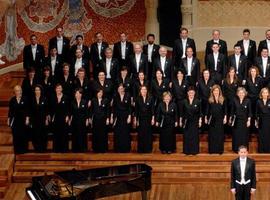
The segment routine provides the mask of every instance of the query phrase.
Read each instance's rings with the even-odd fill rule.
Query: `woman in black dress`
[[[249,129],[251,122],[251,118],[252,114],[251,109],[251,103],[249,99],[247,97],[247,93],[245,89],[246,88],[240,87],[237,90],[237,96],[234,100],[232,104],[231,112],[230,117],[229,124],[231,124],[232,128],[232,149],[234,152],[238,152],[238,147],[242,145],[244,145],[248,147],[249,141]]]
[[[178,124],[178,117],[177,108],[176,104],[172,101],[172,96],[170,92],[164,92],[162,96],[162,102],[160,102],[157,109],[156,124],[157,127],[160,127],[160,131],[159,146],[160,150],[163,154],[165,153],[170,154],[176,151],[176,136],[174,130],[175,126],[176,128]]]
[[[183,127],[184,131],[183,148],[183,153],[189,155],[191,155],[189,154],[195,155],[199,153],[199,127],[201,127],[202,123],[201,104],[200,100],[196,99],[195,97],[196,91],[195,93],[195,88],[191,87],[188,90],[187,95],[187,99],[184,100],[182,109],[184,113],[180,113],[180,127]]]
[[[133,92],[132,96],[135,102],[137,100],[137,96],[138,97],[142,86],[146,86],[148,91],[149,87],[149,85],[147,80],[145,79],[145,75],[143,71],[140,71],[138,74],[138,79],[135,80],[133,84]]]
[[[145,86],[141,86],[140,91],[135,103],[135,111],[134,124],[137,128],[138,136],[137,151],[140,153],[151,153],[152,151],[152,127],[154,124],[154,103],[152,98],[148,93],[148,88]]]
[[[49,113],[48,102],[46,98],[43,94],[43,89],[41,85],[36,85],[34,88],[34,97],[30,106],[30,122],[32,126],[32,141],[34,149],[37,152],[45,152],[47,148],[47,127],[49,123]]]
[[[28,148],[28,139],[27,135],[26,128],[29,124],[29,105],[26,97],[22,96],[22,90],[21,86],[17,85],[14,88],[14,96],[10,99],[9,103],[8,122],[7,122],[9,127],[10,126],[12,130],[13,140],[14,152],[15,154],[19,154],[26,153]]]
[[[258,152],[261,153],[270,153],[270,98],[269,89],[267,88],[263,88],[260,93],[260,98],[257,102],[256,109],[256,126],[258,129],[259,134],[258,135]]]
[[[209,153],[215,153],[222,154],[224,151],[224,126],[227,122],[227,107],[223,97],[221,89],[219,85],[214,85],[211,90],[210,94],[209,103],[207,109],[207,115],[205,119],[205,123],[209,125],[208,138],[208,149]]]
[[[70,65],[68,63],[64,63],[63,66],[63,72],[59,79],[60,80],[56,80],[56,84],[61,84],[63,89],[63,94],[67,96],[71,101],[74,93],[74,91],[73,93],[74,87],[74,80],[75,78],[71,72],[70,74]]]
[[[53,133],[53,151],[56,152],[67,152],[68,150],[68,144],[69,140],[68,131],[69,116],[70,112],[70,102],[68,97],[67,96],[63,94],[63,89],[61,84],[57,84],[55,88],[55,95],[52,99],[49,105],[50,107],[50,116],[52,125]]]
[[[163,77],[163,71],[161,69],[157,69],[156,71],[156,75],[154,80],[152,80],[151,87],[151,91],[154,101],[155,108],[157,108],[159,104],[164,100],[162,100],[163,96],[163,93],[169,91],[170,89],[169,85],[169,81]]]
[[[36,77],[36,73],[34,68],[29,68],[27,71],[27,75],[24,79],[22,83],[22,92],[23,92],[22,96],[26,97],[28,100],[30,105],[33,98],[33,89],[35,85],[39,83],[37,78]]]
[[[86,152],[87,150],[87,128],[89,124],[89,122],[88,101],[86,100],[82,97],[83,93],[83,92],[82,88],[76,88],[74,92],[74,99],[71,103],[70,118],[70,122],[72,133],[72,151],[75,152]]]
[[[117,93],[118,87],[121,83],[125,89],[125,92],[130,93],[128,94],[132,95],[132,88],[133,82],[131,78],[130,78],[128,74],[128,70],[126,66],[123,66],[120,71],[120,75],[116,82],[115,86],[117,87],[115,89]]]
[[[82,92],[82,98],[88,102],[90,107],[90,101],[92,98],[92,91],[90,86],[90,82],[86,76],[86,73],[84,68],[80,68],[79,70],[78,68],[77,76],[74,81],[73,88],[74,86],[74,90],[78,88],[81,88]]]
[[[93,81],[93,92],[96,97],[97,92],[101,90],[103,90],[103,98],[105,98],[111,102],[111,101],[113,97],[114,90],[114,86],[112,81],[108,79],[106,79],[105,73],[104,71],[100,71],[98,74],[98,79]]]
[[[110,101],[106,98],[104,96],[104,91],[101,89],[97,89],[96,93],[96,97],[93,98],[91,102],[90,113],[90,121],[92,125],[92,147],[94,152],[99,153],[104,153],[108,151],[108,128],[110,116]]]
[[[113,100],[111,119],[111,123],[113,124],[114,132],[114,148],[115,152],[125,153],[130,152],[131,148],[130,124],[131,122],[131,99],[130,94],[126,92],[124,87],[122,83],[118,86],[117,93]]]
[[[200,99],[201,103],[201,111],[203,116],[207,115],[206,114],[206,110],[208,103],[208,101],[212,87],[215,83],[213,79],[212,80],[210,76],[210,72],[208,69],[204,69],[202,73],[202,77],[203,78],[199,79],[197,87],[198,89],[198,98]],[[207,125],[206,125],[203,120],[202,129],[202,131],[206,131],[207,129]]]
[[[49,67],[45,67],[43,71],[43,75],[42,79],[40,83],[42,85],[43,89],[43,93],[46,99],[49,100],[51,99],[54,93],[55,81],[55,77],[51,75],[51,68]]]

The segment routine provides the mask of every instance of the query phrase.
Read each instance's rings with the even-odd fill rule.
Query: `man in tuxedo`
[[[186,49],[187,47],[191,47],[192,48],[194,53],[194,57],[196,57],[196,46],[194,40],[188,37],[188,29],[186,28],[181,28],[180,31],[180,38],[176,40],[175,40],[173,48],[173,53],[174,67],[175,65],[178,69],[180,67],[181,63],[181,59],[186,57]]]
[[[170,81],[172,81],[174,71],[173,66],[172,59],[167,56],[167,49],[163,46],[161,46],[159,50],[159,56],[154,59],[153,62],[153,68],[152,77],[155,78],[156,76],[156,71],[159,69],[161,69],[163,73],[164,77]]]
[[[120,66],[120,68],[124,66],[126,66],[127,68],[128,63],[128,59],[134,52],[134,48],[132,43],[128,41],[127,40],[127,36],[124,32],[120,34],[120,41],[114,44],[113,51],[113,58],[114,58],[118,59]]]
[[[247,156],[248,155],[248,151],[246,146],[240,146],[238,152],[239,157],[232,161],[231,166],[231,191],[235,196],[236,200],[250,200],[251,194],[255,194],[256,188],[256,172],[255,161]]]
[[[95,34],[95,36],[96,42],[91,45],[90,50],[90,58],[93,68],[93,73],[94,79],[97,79],[98,74],[99,70],[99,66],[98,66],[101,60],[105,59],[105,49],[109,47],[108,43],[103,41],[103,37],[102,33],[99,32]]]
[[[245,84],[247,76],[247,70],[248,72],[247,65],[247,57],[245,55],[241,54],[241,48],[240,43],[234,45],[234,54],[233,54],[228,57],[228,68],[234,67],[232,68],[234,68],[238,78],[242,81],[243,84]],[[229,68],[227,71],[228,72]]]
[[[268,29],[267,31],[266,29],[265,35],[266,39],[261,41],[260,42],[258,48],[258,56],[262,56],[261,55],[262,50],[266,48],[267,50],[268,48],[268,54],[269,52],[268,56],[270,56],[270,52],[269,54],[270,50],[270,29]]]
[[[221,39],[220,38],[220,31],[218,30],[213,30],[212,33],[212,40],[210,40],[206,42],[205,57],[205,65],[206,63],[207,57],[208,55],[213,53],[212,46],[215,42],[216,43],[219,45],[219,53],[223,54],[225,58],[225,62],[226,61],[228,54],[227,49],[227,45],[226,41],[225,41]]]
[[[182,60],[181,68],[185,75],[188,82],[189,86],[196,86],[200,77],[200,63],[198,59],[194,57],[193,56],[193,49],[190,47],[189,46],[186,50],[186,55],[188,55],[184,58]]]
[[[57,49],[56,45],[55,47],[51,46],[51,48],[48,56],[47,56],[45,60],[46,66],[50,67],[51,71],[51,75],[55,77],[57,81],[61,76],[62,72],[62,60],[58,54]]]
[[[119,67],[119,63],[117,59],[115,58],[113,58],[113,52],[111,48],[107,48],[105,51],[105,59],[101,60],[100,63],[99,68],[100,68],[99,72],[101,71],[105,72],[106,79],[112,80],[112,82],[115,82],[117,79],[119,75],[120,71]]]
[[[148,34],[147,36],[147,40],[148,44],[144,45],[143,48],[143,52],[148,58],[148,77],[149,75],[148,80],[150,80],[151,82],[152,78],[153,64],[153,60],[159,56],[159,50],[160,46],[154,43],[155,41],[155,35],[153,34]]]
[[[207,56],[206,63],[206,68],[209,69],[211,76],[211,77],[214,81],[217,84],[221,84],[222,80],[226,75],[227,70],[226,69],[226,65],[225,56],[221,53],[219,52],[220,46],[218,43],[213,43],[212,46],[212,53]]]
[[[148,61],[147,56],[143,54],[142,50],[142,46],[139,44],[135,44],[134,47],[134,54],[133,54],[129,57],[128,68],[131,74],[132,79],[135,80],[138,78],[138,73],[141,71],[143,71],[145,75],[146,78],[148,78]]]
[[[35,70],[37,77],[40,78],[42,74],[42,72],[44,65],[45,55],[44,46],[39,44],[38,45],[37,36],[35,35],[31,35],[30,38],[30,45],[25,46],[23,52],[23,67],[25,70],[26,71],[31,68],[33,67]]]
[[[76,41],[74,45],[70,48],[70,57],[69,61],[70,63],[74,61],[76,58],[76,50],[79,49],[82,51],[83,56],[82,56],[84,60],[88,60],[89,63],[90,56],[90,52],[88,46],[84,45],[84,39],[82,35],[77,35],[75,39]]]
[[[58,56],[62,58],[60,59],[67,63],[69,54],[70,46],[70,40],[66,37],[64,36],[64,32],[62,27],[59,27],[55,30],[57,31],[57,35],[49,40],[48,56],[50,54],[50,50],[54,47],[58,48],[57,49]]]
[[[256,58],[255,65],[258,67],[260,76],[263,77],[264,82],[264,86],[267,86],[270,81],[270,57],[268,56],[269,54],[268,50],[265,46],[265,48],[263,48],[261,52],[261,56]]]
[[[72,61],[72,63],[70,67],[70,73],[74,76],[76,77],[77,73],[80,68],[84,68],[85,70],[86,75],[88,78],[89,80],[90,76],[89,65],[89,61],[87,59],[83,58],[83,53],[81,49],[77,49],[75,54],[76,58]]]
[[[244,29],[243,32],[243,39],[238,41],[237,44],[240,45],[241,49],[241,54],[246,56],[248,60],[247,66],[248,68],[253,65],[255,64],[256,52],[256,43],[255,41],[250,39],[250,30],[248,29]]]

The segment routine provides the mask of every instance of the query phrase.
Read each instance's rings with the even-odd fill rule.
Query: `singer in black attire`
[[[129,94],[130,93],[125,92],[125,88],[124,88],[122,83],[118,87],[117,93],[114,98],[113,101],[112,109],[111,122],[113,124],[114,130],[114,148],[115,152],[125,153],[130,152],[131,148],[130,124],[131,122],[131,98]]]
[[[94,152],[99,153],[104,153],[108,151],[108,129],[110,114],[110,102],[104,95],[104,91],[101,89],[97,89],[96,94],[96,96],[92,99],[91,103],[90,112],[90,121],[92,125],[92,147]]]
[[[140,93],[135,102],[135,115],[134,122],[137,127],[138,136],[138,140],[137,151],[140,153],[151,153],[152,151],[152,125],[154,125],[154,103],[152,97],[148,95],[148,90],[146,86],[142,86],[140,89]]]
[[[86,152],[87,150],[87,128],[89,124],[89,122],[88,101],[86,99],[82,98],[83,92],[84,91],[80,88],[76,88],[74,94],[74,98],[72,102],[71,103],[71,107],[70,114],[71,120],[70,125],[71,123],[72,137],[72,151],[75,152]]]

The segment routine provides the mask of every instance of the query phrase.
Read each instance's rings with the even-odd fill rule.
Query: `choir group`
[[[243,31],[243,39],[234,44],[234,53],[228,56],[227,45],[225,41],[220,38],[220,30],[213,30],[212,35],[213,39],[206,43],[205,58],[205,69],[201,70],[200,62],[196,56],[196,46],[194,40],[188,37],[188,31],[185,27],[180,29],[180,37],[175,41],[171,57],[168,52],[166,47],[155,44],[155,37],[152,33],[147,35],[147,44],[143,45],[131,43],[124,32],[120,34],[120,41],[114,44],[112,49],[104,40],[101,32],[95,34],[96,42],[89,47],[84,44],[83,35],[77,35],[75,44],[70,47],[70,40],[63,35],[63,29],[58,27],[56,36],[49,41],[49,56],[45,57],[44,47],[39,44],[35,35],[30,36],[31,44],[25,46],[23,54],[23,65],[26,72],[26,76],[22,84],[14,87],[14,94],[9,103],[8,125],[12,128],[14,149],[16,154],[28,152],[28,143],[30,139],[36,152],[47,152],[48,133],[52,134],[54,152],[68,152],[70,138],[72,143],[72,152],[86,152],[88,148],[87,134],[92,132],[92,151],[101,153],[108,152],[108,133],[113,131],[114,145],[114,152],[131,152],[131,132],[136,131],[138,135],[137,151],[141,153],[152,153],[152,141],[153,133],[159,133],[159,147],[161,152],[170,154],[176,151],[176,133],[183,133],[183,153],[195,155],[199,153],[199,133],[208,131],[208,145],[209,153],[223,154],[224,150],[224,134],[232,134],[232,151],[237,152],[240,145],[248,146],[250,133],[258,133],[258,151],[262,153],[270,153],[270,96],[268,87],[270,86],[270,30],[266,30],[266,39],[260,42],[257,52],[256,42],[249,38],[250,34],[249,28]]]

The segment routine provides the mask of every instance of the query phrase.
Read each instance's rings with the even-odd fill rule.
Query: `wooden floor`
[[[231,136],[226,136],[225,145],[225,150],[223,155],[208,155],[207,134],[200,135],[200,154],[195,156],[187,156],[182,153],[182,143],[183,139],[182,135],[177,135],[177,153],[169,155],[164,155],[159,152],[158,140],[159,140],[158,134],[154,136],[154,144],[153,153],[149,154],[140,154],[136,153],[136,143],[137,139],[136,134],[132,134],[132,152],[127,154],[117,154],[112,152],[113,142],[113,138],[111,134],[109,137],[109,143],[110,153],[102,154],[95,154],[91,152],[91,135],[89,135],[89,153],[77,154],[70,153],[62,154],[48,153],[42,154],[30,153],[23,155],[13,156],[12,139],[10,128],[6,126],[8,106],[8,102],[12,93],[12,87],[17,84],[21,83],[23,76],[23,72],[14,72],[0,76],[0,179],[0,199],[11,200],[25,200],[25,189],[30,183],[33,176],[43,175],[50,172],[73,169],[81,169],[133,163],[145,163],[149,165],[153,168],[152,175],[152,189],[149,193],[150,200],[232,200],[234,199],[229,190],[230,182],[230,163],[236,156],[231,150]],[[270,155],[264,154],[257,154],[257,138],[253,134],[250,139],[250,156],[256,160],[257,168],[257,176],[258,184],[256,200],[270,200]],[[135,200],[140,199],[140,192],[103,199],[120,200]],[[50,140],[48,147],[50,150],[52,145]],[[32,149],[31,142],[28,147]]]

